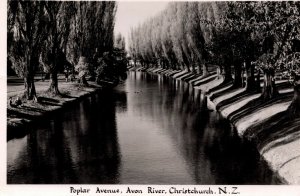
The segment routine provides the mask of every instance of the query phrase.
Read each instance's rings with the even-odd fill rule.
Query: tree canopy
[[[202,73],[203,76],[207,74],[207,70],[208,65],[213,64],[218,66],[224,79],[224,84],[232,83],[232,88],[245,87],[247,91],[262,91],[261,99],[265,101],[278,97],[279,93],[275,84],[276,76],[276,72],[280,71],[282,76],[290,80],[293,84],[298,85],[300,66],[300,23],[300,3],[296,1],[257,1],[255,2],[170,2],[167,8],[157,15],[149,19],[137,27],[131,29],[129,42],[129,52],[134,61],[145,67],[153,66],[157,66],[169,69],[178,69]],[[263,89],[260,88],[260,75],[263,74]],[[242,79],[246,74],[246,80]]]
[[[116,39],[116,46],[115,46],[114,27],[117,3],[112,1],[103,1],[99,2],[95,1],[18,1],[8,0],[8,63],[15,71],[19,77],[23,77],[26,89],[25,94],[28,99],[33,99],[37,100],[34,82],[35,73],[39,70],[50,74],[50,83],[48,91],[55,95],[60,94],[58,87],[58,73],[62,72],[75,74],[76,73],[82,85],[87,85],[86,77],[90,75],[90,78],[95,81],[96,71],[101,64],[100,61],[107,53],[115,53],[115,47],[125,52],[125,40],[122,36],[120,40]],[[126,70],[122,69],[123,78]],[[114,66],[112,63],[107,66]]]

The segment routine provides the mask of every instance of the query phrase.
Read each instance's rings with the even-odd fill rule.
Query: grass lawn
[[[49,86],[49,81],[42,81],[40,80],[35,83],[38,98],[38,102],[36,102],[22,98],[24,93],[24,85],[16,77],[15,82],[8,81],[7,90],[8,90],[7,97],[7,123],[8,131],[11,129],[15,129],[33,120],[43,116],[61,108],[66,104],[70,102],[74,101],[101,88],[101,86],[93,82],[89,82],[90,85],[87,87],[80,87],[77,82],[66,82],[63,78],[59,78],[59,90],[61,94],[54,96],[46,92]],[[21,100],[22,104],[18,106],[11,106],[9,103],[9,99],[16,100],[18,96]]]

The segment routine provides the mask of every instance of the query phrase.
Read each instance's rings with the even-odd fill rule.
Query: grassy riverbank
[[[23,90],[20,90],[20,86],[8,86],[7,117],[7,139],[18,137],[24,135],[27,131],[27,127],[33,122],[39,120],[44,119],[65,107],[70,104],[79,100],[84,97],[89,95],[103,88],[95,83],[90,82],[88,87],[81,87],[78,83],[70,82],[60,81],[59,86],[60,92],[61,94],[54,96],[46,92],[49,85],[49,81],[40,81],[36,82],[36,86],[38,98],[38,102],[27,100],[22,98]],[[18,106],[11,106],[8,99],[16,100],[18,96],[21,100],[22,104]]]
[[[207,97],[207,102],[208,108],[219,111],[223,117],[229,119],[236,129],[239,136],[247,139],[251,141],[256,145],[259,152],[268,163],[274,172],[278,173],[281,178],[288,184],[300,184],[300,119],[291,119],[286,111],[292,100],[293,94],[292,86],[285,80],[277,80],[276,85],[279,90],[279,96],[275,99],[265,102],[261,101],[260,97],[260,93],[254,92],[247,92],[245,88],[231,88],[232,83],[223,84],[223,77],[218,77],[216,73],[212,73],[206,76],[201,76],[185,71],[181,71],[167,70],[159,68],[155,69],[149,69],[139,68],[138,71],[146,71],[173,77],[175,79],[187,82],[194,86],[194,88],[200,89]]]

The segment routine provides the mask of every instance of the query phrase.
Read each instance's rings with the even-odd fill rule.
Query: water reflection
[[[123,158],[122,161],[121,183],[157,184],[258,184],[275,184],[280,183],[277,177],[273,174],[262,160],[253,146],[241,140],[235,133],[228,122],[221,118],[217,113],[206,110],[205,104],[199,91],[193,88],[186,83],[161,76],[157,77],[154,75],[139,73],[131,73],[130,75],[134,79],[128,81],[124,87],[120,87],[120,89],[125,88],[128,96],[128,110],[126,114],[118,115],[118,130],[120,138],[121,153]],[[160,156],[160,161],[152,162],[155,158],[154,154]],[[169,153],[158,152],[152,149],[157,147],[162,151]],[[150,165],[140,160],[147,160],[151,161]],[[174,168],[168,173],[167,167]],[[154,171],[156,178],[149,173]],[[141,168],[137,173],[136,166]],[[137,126],[130,125],[138,122]],[[131,140],[128,135],[135,137]],[[166,161],[166,157],[173,157]],[[153,144],[146,145],[149,141]],[[135,140],[143,140],[141,143]],[[176,153],[176,157],[171,156]],[[134,78],[140,78],[138,81]],[[124,157],[133,157],[132,159]]]
[[[81,102],[79,106],[65,113],[60,115],[48,122],[44,122],[36,126],[25,138],[18,140],[12,140],[8,142],[8,183],[104,183],[119,183],[119,173],[120,157],[117,134],[116,130],[115,103],[114,99],[108,99],[109,96],[102,96],[99,94],[85,101]],[[126,102],[121,98],[122,105],[126,105]],[[10,156],[12,151],[16,151],[14,156]],[[108,94],[113,92],[104,92]]]
[[[77,106],[49,121],[36,125],[25,138],[8,141],[8,183],[80,183],[159,184],[273,184],[280,183],[277,178],[260,158],[254,147],[238,138],[228,122],[221,118],[217,113],[208,111],[200,91],[196,90],[186,83],[174,80],[167,77],[142,73],[130,72],[125,84],[119,85],[116,89],[104,91],[82,102]]]

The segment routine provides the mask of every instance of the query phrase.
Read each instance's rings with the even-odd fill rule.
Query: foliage
[[[89,72],[89,63],[86,57],[82,56],[79,59],[78,63],[75,67],[75,71],[78,72],[78,76],[80,80],[83,80],[84,84],[86,79],[85,77],[88,76]]]
[[[115,37],[114,44],[114,48],[117,48],[121,50],[125,51],[125,37],[123,37],[120,33]]]
[[[37,68],[39,52],[41,48],[42,42],[46,39],[47,25],[46,26],[47,20],[44,16],[44,10],[45,6],[44,2],[36,1],[8,1],[8,59],[11,63],[12,67],[19,76],[24,78],[25,90],[24,95],[27,99],[37,101],[37,99],[34,81],[34,75]]]
[[[124,50],[117,48],[116,47],[113,51],[109,52],[105,52],[102,57],[98,59],[99,66],[97,67],[96,72],[97,78],[97,82],[101,82],[102,80],[107,81],[114,82],[112,83],[117,84],[121,81],[126,79],[127,75],[126,76],[127,67],[127,63],[126,54]]]
[[[73,64],[77,64],[79,60],[80,56],[84,56],[89,59],[90,62],[96,62],[97,58],[101,56],[103,52],[108,51],[113,49],[113,45],[114,41],[113,34],[114,24],[116,8],[116,2],[94,2],[90,1],[86,2],[81,1],[79,2],[72,2],[76,11],[75,17],[73,17],[71,22],[72,28],[68,39],[68,43],[66,49],[68,58]]]
[[[12,67],[15,71],[20,77],[26,77],[33,74],[36,69],[38,59],[38,55],[36,51],[39,50],[42,42],[45,38],[46,27],[45,24],[48,20],[43,16],[44,4],[43,2],[8,1],[8,59],[12,62]]]
[[[116,2],[110,1],[109,2],[103,1],[100,2],[92,1],[19,1],[9,0],[8,3],[8,63],[15,71],[19,76],[24,78],[26,89],[26,93],[28,97],[36,97],[34,82],[34,76],[37,69],[43,70],[51,74],[51,81],[49,89],[58,94],[58,88],[57,73],[63,71],[67,68],[69,70],[73,70],[75,64],[80,78],[84,77],[88,74],[92,75],[98,65],[97,60],[105,52],[113,50],[114,42],[114,33],[113,35],[116,7]],[[124,39],[121,47],[125,46]]]
[[[269,69],[282,70],[292,73],[299,72],[298,54],[300,46],[299,2],[287,1],[277,2],[266,2],[171,2],[167,8],[156,16],[152,17],[142,24],[131,30],[129,42],[129,52],[133,59],[139,60],[142,64],[155,64],[161,66],[159,62],[165,62],[169,68],[174,68],[174,65],[178,64],[188,69],[193,68],[197,65],[207,62],[214,63],[224,68],[229,68],[234,64],[236,65],[235,69],[241,69],[243,62],[255,62],[258,68],[263,69]]]
[[[183,68],[195,70],[196,66],[201,64],[205,64],[209,61],[210,51],[207,49],[213,35],[213,30],[212,25],[205,25],[203,21],[214,21],[219,16],[217,3],[189,2],[171,2],[167,8],[156,16],[135,28],[131,30],[129,41],[129,52],[133,59],[138,61],[142,64],[155,66],[156,65],[163,66],[169,68]]]
[[[70,16],[74,16],[75,12],[73,4],[67,2],[47,1],[45,4],[45,16],[48,20],[47,27],[47,38],[44,42],[41,51],[39,59],[41,64],[44,68],[44,70],[48,70],[49,73],[57,74],[57,71],[63,71],[64,67],[64,64],[66,64],[66,57],[65,50],[68,39],[71,29],[71,23]]]

